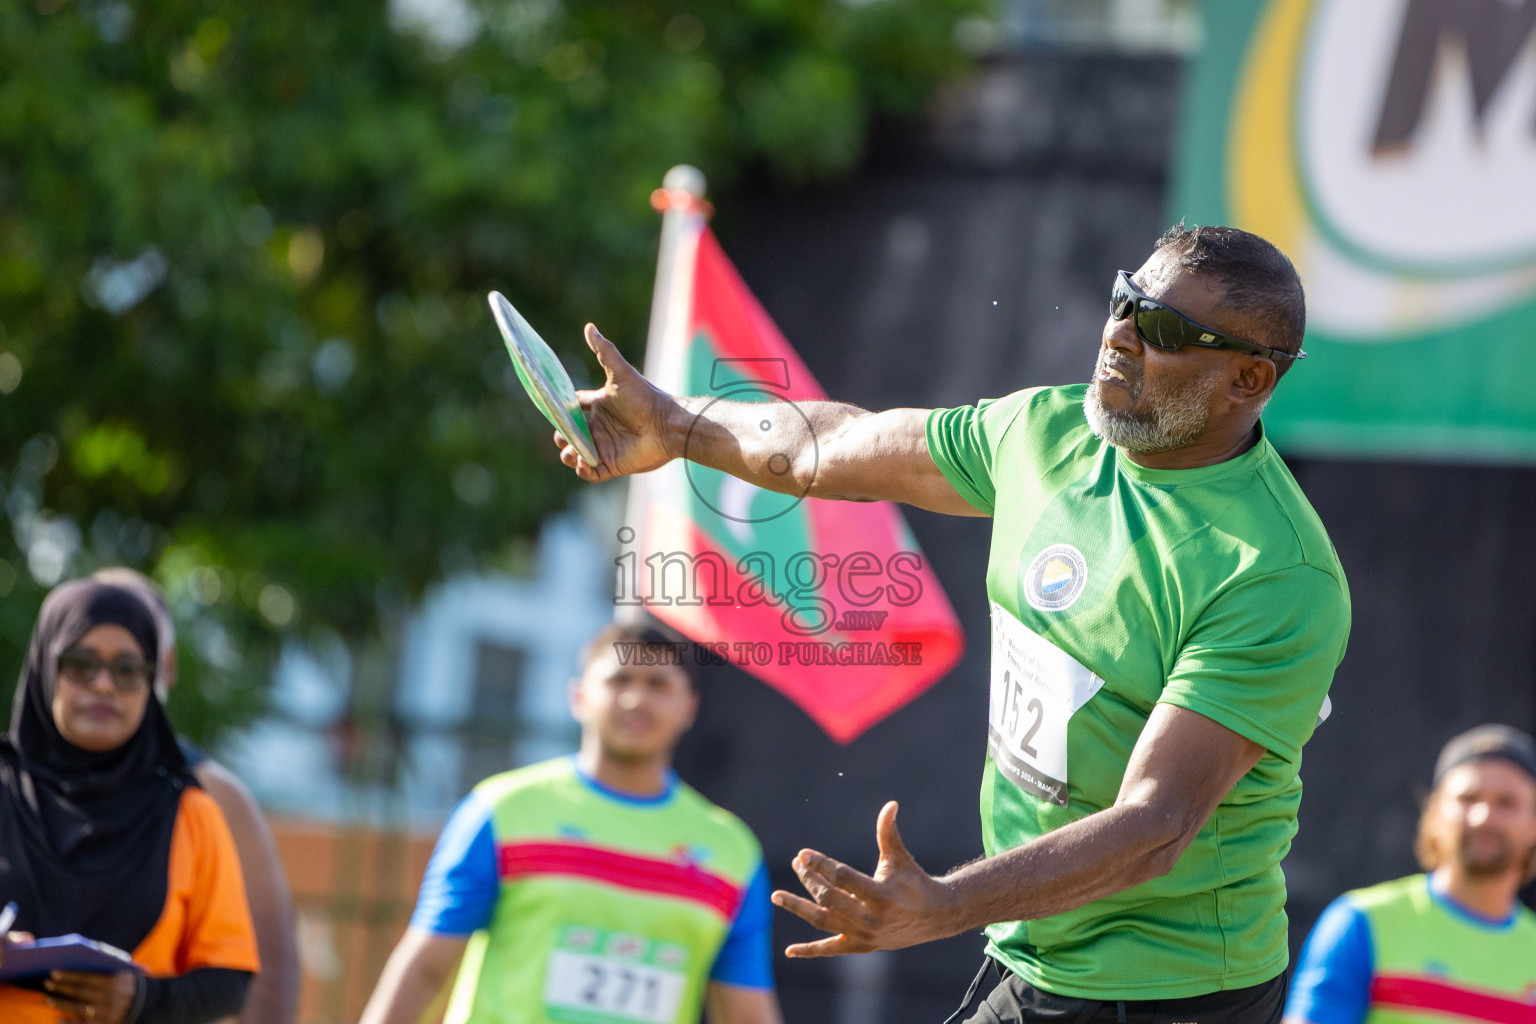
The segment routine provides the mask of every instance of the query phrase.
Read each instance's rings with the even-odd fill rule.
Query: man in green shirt
[[[900,948],[986,926],[989,955],[1005,976],[975,1020],[1279,1022],[1287,954],[1283,859],[1296,828],[1301,750],[1314,728],[1347,639],[1350,609],[1345,577],[1322,525],[1264,435],[1259,415],[1280,379],[1301,357],[1305,298],[1291,262],[1263,238],[1225,227],[1169,230],[1139,271],[1116,275],[1093,378],[1087,386],[1030,389],[961,409],[868,411],[837,403],[733,404],[665,395],[637,374],[590,325],[587,339],[608,374],[603,389],[581,394],[602,463],[590,467],[557,437],[563,461],[590,482],[653,469],[683,454],[768,489],[823,498],[898,500],[938,512],[994,518],[987,586],[992,612],[988,753],[980,796],[986,857],[939,877],[924,872],[901,844],[893,802],[877,818],[878,867],[869,875],[808,849],[793,864],[811,899],[779,891],[773,901],[833,936],[788,948],[793,957]]]

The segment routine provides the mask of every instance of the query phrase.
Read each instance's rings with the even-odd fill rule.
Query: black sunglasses
[[[142,658],[122,657],[107,663],[97,652],[84,648],[70,648],[59,656],[59,670],[61,675],[73,684],[82,687],[89,686],[103,669],[107,669],[114,687],[120,692],[131,693],[149,684],[155,675],[153,665]]]
[[[1133,316],[1137,333],[1144,342],[1166,351],[1175,351],[1187,345],[1201,347],[1230,349],[1277,359],[1299,360],[1306,357],[1305,352],[1291,353],[1249,342],[1211,329],[1197,323],[1170,307],[1146,295],[1133,285],[1130,272],[1119,270],[1112,290],[1111,315],[1117,322]]]

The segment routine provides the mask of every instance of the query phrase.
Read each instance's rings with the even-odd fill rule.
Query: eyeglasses
[[[74,685],[82,687],[89,686],[104,668],[108,671],[113,685],[119,692],[130,693],[140,689],[152,681],[154,673],[153,665],[143,659],[129,656],[121,657],[108,662],[95,652],[84,648],[72,648],[62,653],[59,658],[59,670],[62,677]]]
[[[1253,343],[1207,328],[1138,290],[1132,282],[1130,273],[1121,269],[1117,274],[1111,297],[1111,315],[1117,322],[1133,316],[1137,333],[1143,341],[1161,350],[1174,351],[1187,345],[1201,347],[1230,349],[1277,359],[1298,360],[1307,357],[1303,351],[1292,353]]]

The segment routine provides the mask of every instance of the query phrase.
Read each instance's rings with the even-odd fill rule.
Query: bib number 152
[[[989,711],[989,753],[999,772],[1024,791],[1063,807],[1068,805],[1068,742],[1070,718],[1102,687],[1101,679],[1065,652],[1028,628],[995,601],[992,606],[992,645]]]

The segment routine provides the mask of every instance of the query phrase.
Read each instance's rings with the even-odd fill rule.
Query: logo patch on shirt
[[[682,864],[690,866],[702,866],[710,861],[711,853],[709,848],[701,846],[690,846],[683,843],[672,847],[671,855],[674,860]]]
[[[1061,611],[1071,606],[1082,593],[1087,581],[1086,561],[1080,551],[1071,545],[1062,543],[1050,546],[1039,553],[1029,565],[1024,582],[1024,593],[1028,604],[1039,611]]]

